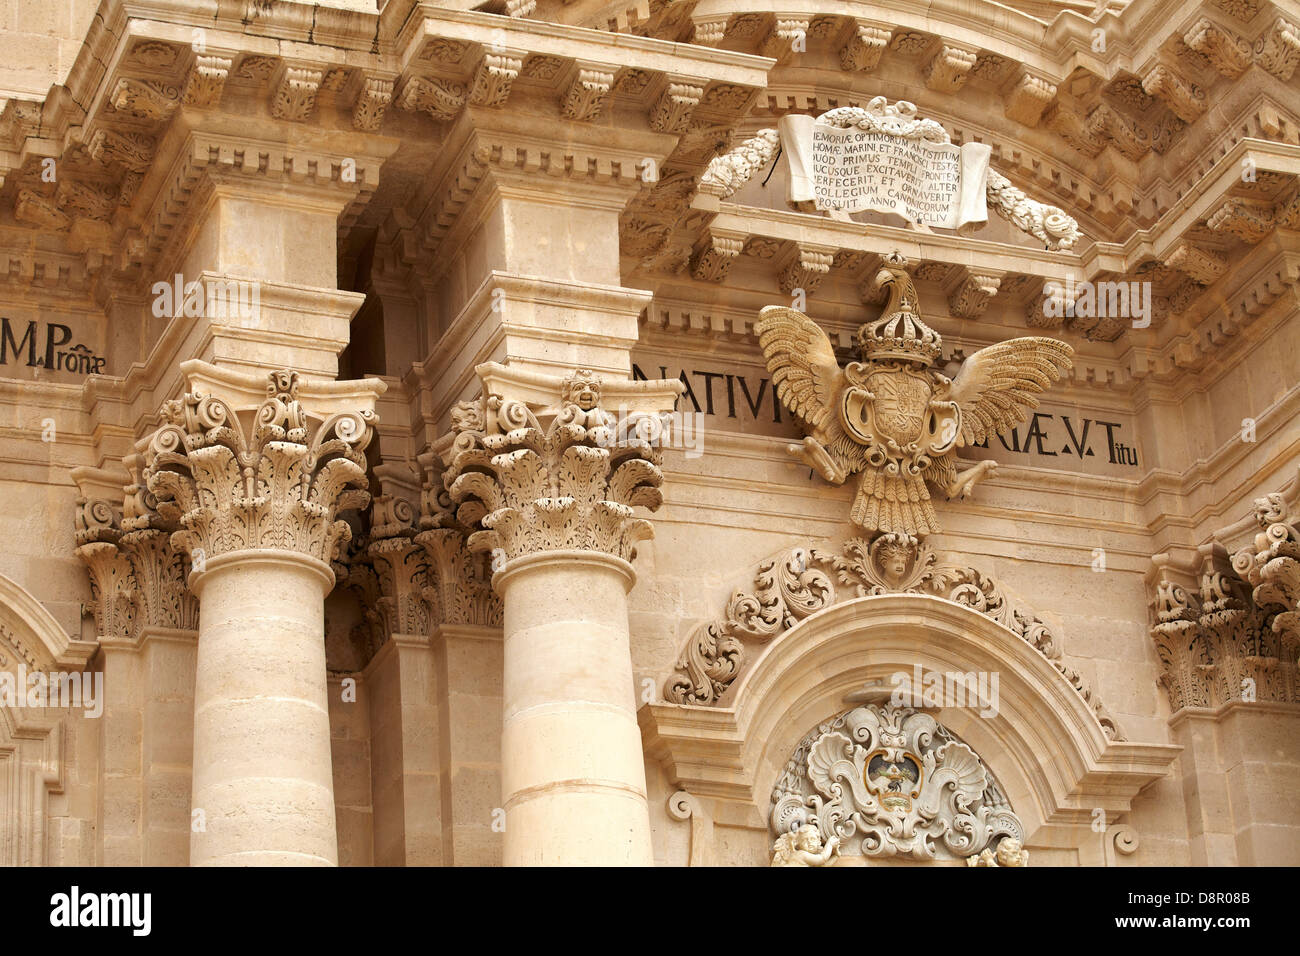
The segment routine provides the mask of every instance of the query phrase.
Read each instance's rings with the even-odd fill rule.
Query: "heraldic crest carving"
[[[973,859],[968,865],[1025,865],[1024,828],[998,784],[979,756],[928,713],[887,703],[865,703],[817,727],[802,739],[773,789],[769,827],[777,837],[774,865],[822,865],[839,848],[847,855],[908,858],[923,861]],[[810,830],[818,832],[802,847],[796,836]],[[821,856],[808,857],[792,852],[798,848]]]
[[[840,368],[828,335],[808,316],[784,306],[765,307],[755,328],[779,398],[809,432],[801,444],[788,445],[789,451],[832,483],[841,484],[853,473],[862,473],[850,519],[866,530],[921,535],[939,531],[927,483],[942,489],[950,497],[966,497],[976,482],[994,469],[996,463],[985,460],[957,474],[955,452],[1023,422],[1038,403],[1035,397],[1071,367],[1072,348],[1068,344],[1046,337],[1020,337],[984,348],[969,357],[952,380],[931,368],[941,354],[941,336],[920,320],[917,295],[910,276],[901,266],[885,265],[875,278],[890,295],[880,318],[859,327],[857,338],[861,360]]]

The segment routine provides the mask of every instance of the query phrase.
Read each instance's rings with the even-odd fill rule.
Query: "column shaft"
[[[513,559],[497,578],[504,600],[504,667],[503,792],[506,815],[504,862],[508,865],[653,865],[643,760],[635,712],[626,597],[634,579],[629,563],[601,552],[551,551]]]
[[[337,852],[325,660],[323,599],[334,581],[331,570],[317,559],[290,551],[246,550],[210,558],[193,585],[201,600],[195,699],[193,809],[202,811],[204,829],[191,834],[191,865],[337,865]]]

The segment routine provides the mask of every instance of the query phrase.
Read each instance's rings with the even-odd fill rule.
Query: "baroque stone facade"
[[[753,7],[726,0],[440,2],[339,0],[199,6],[9,0],[0,92],[0,436],[0,865],[1176,866],[1300,864],[1300,219],[1300,18],[1285,2],[1029,0]]]

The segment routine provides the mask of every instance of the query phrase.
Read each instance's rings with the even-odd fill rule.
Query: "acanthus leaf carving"
[[[286,370],[269,374],[266,399],[253,412],[253,433],[247,436],[237,410],[215,396],[193,391],[163,404],[163,423],[149,441],[143,482],[158,501],[159,514],[179,528],[172,536],[172,546],[200,561],[238,550],[257,548],[297,551],[329,565],[352,535],[348,523],[338,518],[341,511],[364,508],[369,502],[364,451],[372,436],[375,413],[366,409],[310,417],[298,398],[298,373]]]
[[[621,422],[601,406],[602,380],[589,370],[580,370],[554,383],[560,401],[549,407],[533,407],[522,401],[491,394],[453,414],[453,442],[444,457],[447,467],[443,480],[456,523],[476,528],[467,540],[470,550],[499,553],[503,561],[548,550],[597,550],[631,562],[638,542],[654,535],[649,521],[634,514],[635,506],[655,510],[662,503],[660,460],[656,437],[641,438],[640,420],[646,419],[652,437],[663,434],[663,423],[656,414],[638,413]]]

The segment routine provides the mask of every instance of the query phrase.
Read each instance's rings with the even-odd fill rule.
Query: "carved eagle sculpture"
[[[779,398],[804,424],[807,438],[787,449],[831,482],[839,485],[854,473],[862,472],[850,519],[865,530],[924,535],[939,530],[927,482],[945,491],[949,497],[967,496],[974,484],[997,466],[986,460],[958,474],[955,451],[1022,423],[1038,404],[1035,397],[1071,367],[1072,348],[1066,343],[1043,337],[1021,337],[983,348],[968,358],[952,380],[929,367],[941,356],[941,337],[919,319],[916,290],[906,270],[885,266],[875,278],[890,294],[880,318],[858,328],[858,347],[862,361],[840,368],[827,334],[805,314],[782,306],[762,308],[756,331]]]

